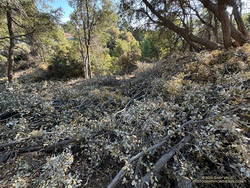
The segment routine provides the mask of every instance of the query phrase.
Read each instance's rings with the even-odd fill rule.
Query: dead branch
[[[69,139],[63,140],[48,146],[43,146],[43,144],[39,144],[32,146],[23,147],[18,149],[14,151],[14,150],[3,152],[3,154],[0,153],[0,164],[8,161],[8,159],[12,158],[15,156],[20,155],[26,153],[39,151],[40,152],[49,153],[53,153],[59,151],[57,150],[61,150],[66,147],[70,144],[75,144],[83,142],[88,139],[84,138],[77,139],[71,138]],[[15,141],[8,143],[0,145],[0,149],[6,147],[22,143],[29,138],[21,140],[18,141]],[[94,134],[90,137],[92,138],[95,138],[101,135],[108,134],[112,133],[113,132],[102,130],[101,131],[95,132],[92,133]]]
[[[132,163],[141,157],[145,155],[145,154],[150,152],[160,147],[166,143],[170,136],[168,136],[170,135],[166,136],[160,141],[156,144],[150,147],[144,151],[141,152],[129,159],[131,160],[127,161],[131,164]],[[118,173],[112,181],[107,187],[110,188],[112,188],[116,187],[116,186],[124,175],[126,174],[126,171],[124,167],[118,172]],[[215,115],[208,117],[202,120],[192,120],[188,121],[181,125],[181,128],[187,128],[185,127],[192,125],[190,124],[195,124],[202,123],[206,122],[219,116],[220,115]]]
[[[191,136],[189,135],[187,135],[177,144],[171,148],[158,160],[154,166],[152,171],[148,172],[141,180],[141,182],[138,187],[143,188],[146,182],[148,182],[149,184],[150,178],[151,176],[155,175],[157,176],[160,171],[173,156],[182,148],[191,140]]]
[[[131,158],[131,159],[127,162],[132,163],[141,157],[145,155],[145,154],[150,152],[160,147],[164,144],[165,144],[167,140],[170,137],[168,136],[167,136],[163,138],[162,141],[150,147],[146,150],[139,153]],[[119,172],[108,186],[108,188],[114,188],[119,182],[121,178],[125,175],[126,171],[124,167],[119,171]]]
[[[70,144],[74,143],[78,143],[84,140],[82,139],[78,140],[74,139],[70,139],[62,141],[56,143],[49,146],[38,145],[25,147],[21,148],[16,151],[8,151],[0,155],[0,164],[3,163],[7,162],[7,160],[15,156],[30,152],[34,152],[38,151],[48,153],[56,152],[56,151],[64,148]]]
[[[5,112],[0,114],[0,122],[3,121],[5,121],[11,118],[12,117],[14,117],[20,115],[19,112],[15,111],[8,111],[10,112]]]
[[[25,139],[22,139],[17,141],[13,141],[8,143],[2,144],[0,146],[0,150],[6,147],[8,147],[19,144],[23,143],[26,139],[27,140],[27,138]]]

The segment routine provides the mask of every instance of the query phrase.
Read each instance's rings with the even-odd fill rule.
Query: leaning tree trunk
[[[180,27],[176,25],[169,19],[165,17],[159,12],[155,9],[153,5],[147,0],[142,0],[143,2],[155,16],[157,16],[161,22],[159,23],[163,26],[174,32],[185,39],[189,44],[193,44],[195,43],[205,47],[206,48],[210,50],[215,50],[219,48],[218,44],[214,42],[208,40],[204,38],[201,38],[192,34],[188,29]]]
[[[11,84],[13,77],[13,71],[14,55],[14,49],[15,45],[14,40],[13,23],[12,16],[12,11],[10,10],[8,10],[6,14],[7,18],[7,22],[9,35],[9,44],[8,55],[7,70],[7,74],[8,80]]]
[[[227,49],[231,47],[232,46],[231,31],[231,27],[230,23],[231,24],[229,16],[226,9],[227,7],[224,1],[219,1],[218,4],[219,11],[219,15],[221,22],[221,26],[223,35],[223,39],[224,47]]]
[[[237,5],[235,1],[233,4],[233,14],[238,27],[238,29],[246,38],[250,37],[248,35],[248,32],[242,19],[242,17]]]
[[[30,46],[31,46],[30,56],[34,57],[38,56],[38,49],[39,47],[36,43],[36,41],[33,33],[30,33],[28,36]]]

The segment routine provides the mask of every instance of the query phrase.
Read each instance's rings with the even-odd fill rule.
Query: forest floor
[[[67,81],[33,81],[31,76],[23,78],[24,72],[18,74],[15,82],[11,84],[0,82],[0,187],[107,187],[115,187],[140,187],[144,186],[155,187],[187,187],[192,183],[194,187],[248,187],[250,183],[250,126],[250,44],[243,47],[226,51],[217,51],[186,54],[174,54],[163,61],[136,72],[134,76],[124,79],[113,77],[102,77],[89,80],[78,79]]]

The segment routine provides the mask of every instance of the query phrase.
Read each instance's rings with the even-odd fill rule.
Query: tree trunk
[[[219,19],[221,22],[221,27],[223,36],[223,40],[224,46],[226,49],[230,48],[232,45],[231,32],[231,28],[229,16],[227,12],[227,7],[225,3],[226,2],[221,0],[219,1],[218,2],[218,9],[220,10],[219,13]]]
[[[210,50],[215,50],[219,48],[219,46],[215,43],[206,39],[198,37],[194,35],[188,30],[187,29],[176,26],[172,21],[163,16],[156,10],[155,9],[152,4],[150,4],[147,0],[143,0],[144,4],[148,7],[153,14],[158,17],[158,18],[161,22],[161,25],[171,30],[177,34],[183,37],[189,44],[192,43],[196,43],[201,45],[205,47]]]
[[[209,25],[206,25],[207,36],[208,40],[212,40],[212,36],[213,32],[212,34],[213,27],[209,27],[212,25],[213,16],[211,12],[209,10],[208,12],[208,21]]]
[[[219,43],[220,42],[219,38],[218,31],[219,26],[218,21],[215,15],[214,18],[214,25],[213,32],[215,39],[216,43]]]
[[[89,46],[88,45],[84,46],[86,47],[86,51],[85,66],[85,70],[84,71],[85,75],[85,79],[89,79],[90,78],[89,75],[89,60],[90,62],[89,53]]]
[[[242,19],[242,17],[237,4],[236,3],[235,1],[232,6],[233,6],[233,14],[238,27],[238,30],[246,37],[248,37],[248,32],[246,28]]]
[[[84,47],[80,33],[77,28],[76,26],[77,33],[79,44],[80,52],[83,64],[82,69],[84,73],[84,78],[85,76],[85,70],[86,58],[84,54]]]
[[[90,62],[89,60],[89,67],[88,65],[89,71],[89,78],[92,78],[93,77],[92,72],[91,60]]]
[[[9,35],[9,42],[8,55],[7,70],[7,74],[8,80],[11,84],[13,77],[13,71],[14,55],[14,46],[15,48],[14,37],[13,26],[12,13],[11,9],[9,9],[6,14],[7,18],[7,23]]]
[[[199,0],[203,5],[206,8],[212,12],[213,12],[213,13],[220,22],[222,23],[225,22],[221,19],[220,12],[222,10],[219,10],[217,5],[213,3],[209,0]],[[247,38],[239,31],[236,29],[234,25],[230,22],[231,32],[231,37],[234,39],[241,45],[245,44],[247,42]],[[223,0],[218,1],[220,2]]]

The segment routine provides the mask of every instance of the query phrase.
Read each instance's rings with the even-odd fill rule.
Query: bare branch
[[[150,178],[151,176],[156,175],[160,172],[160,171],[171,158],[191,140],[191,136],[189,135],[187,136],[186,136],[177,144],[171,148],[158,160],[154,166],[152,171],[149,172],[143,177],[141,182],[139,186],[143,188],[144,185],[147,181],[149,184]]]

